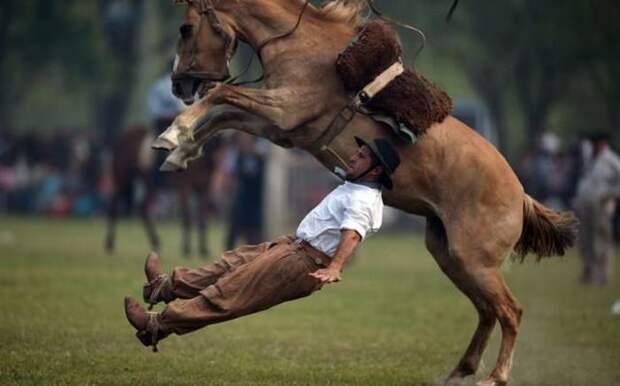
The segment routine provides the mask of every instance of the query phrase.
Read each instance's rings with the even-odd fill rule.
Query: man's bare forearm
[[[333,258],[329,266],[311,273],[309,275],[318,279],[323,283],[331,283],[340,281],[342,268],[354,253],[361,240],[361,236],[356,231],[348,230],[343,230],[341,234],[341,239]]]
[[[361,242],[361,236],[355,231],[346,229],[341,231],[341,239],[333,258],[330,264],[329,268],[337,269],[342,272],[342,268],[351,257],[354,253],[356,249]]]

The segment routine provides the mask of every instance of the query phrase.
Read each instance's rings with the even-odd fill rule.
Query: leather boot
[[[160,260],[158,254],[152,251],[146,258],[144,269],[147,281],[143,288],[143,298],[145,302],[149,304],[149,310],[151,310],[154,305],[162,301],[167,303],[175,299],[171,293],[171,281],[169,276],[162,272]]]
[[[154,353],[158,351],[157,346],[158,341],[169,335],[169,333],[158,320],[158,314],[153,312],[147,312],[138,302],[138,301],[130,297],[125,297],[124,303],[125,313],[127,318],[130,323],[137,331],[136,336],[144,346],[148,347],[152,345]]]

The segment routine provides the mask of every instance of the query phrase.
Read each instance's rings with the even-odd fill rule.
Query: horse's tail
[[[520,257],[522,261],[529,252],[536,254],[539,258],[557,255],[563,256],[567,248],[573,246],[577,236],[577,226],[578,222],[573,212],[557,212],[546,207],[525,193],[524,197],[523,228],[521,236],[515,247],[515,251]]]

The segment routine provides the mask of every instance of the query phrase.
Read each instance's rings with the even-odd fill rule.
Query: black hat
[[[393,184],[390,177],[399,165],[400,163],[400,158],[398,153],[388,139],[378,138],[370,142],[368,142],[356,136],[354,138],[359,147],[366,146],[370,149],[384,169],[384,172],[381,178],[381,182],[386,188],[392,190]]]
[[[607,131],[603,130],[599,130],[589,135],[588,138],[591,142],[609,142],[611,138],[611,137]]]

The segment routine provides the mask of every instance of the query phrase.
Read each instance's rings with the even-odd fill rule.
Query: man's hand
[[[341,274],[340,269],[328,267],[329,268],[320,269],[316,271],[309,274],[309,275],[314,277],[318,279],[323,283],[332,283],[337,282],[341,280]]]

